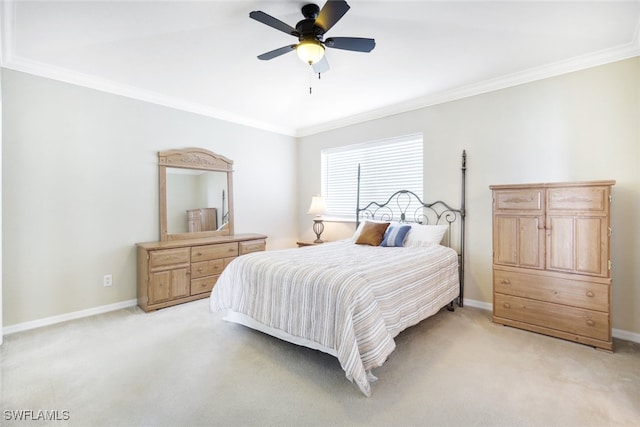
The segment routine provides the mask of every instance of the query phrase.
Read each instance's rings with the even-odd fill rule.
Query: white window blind
[[[397,190],[410,190],[422,199],[423,187],[423,137],[421,133],[406,136],[324,150],[321,154],[322,168],[322,192],[326,206],[326,216],[338,219],[355,220],[356,209],[358,165],[360,165],[360,208],[372,201],[383,203]]]

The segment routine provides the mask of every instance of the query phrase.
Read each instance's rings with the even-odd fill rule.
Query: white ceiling
[[[2,66],[178,108],[287,135],[302,136],[345,125],[618,60],[640,55],[640,1],[379,1],[348,0],[351,8],[326,36],[372,37],[377,47],[369,54],[330,49],[325,52],[331,68],[319,81],[293,52],[269,61],[258,61],[257,55],[298,41],[293,37],[248,18],[249,12],[259,9],[293,26],[303,18],[299,9],[306,1],[2,1]]]

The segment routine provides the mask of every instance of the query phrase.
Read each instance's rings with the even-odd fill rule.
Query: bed
[[[366,396],[371,396],[372,369],[382,365],[395,348],[394,338],[405,329],[440,311],[445,305],[452,311],[455,302],[462,307],[464,283],[464,187],[467,155],[463,152],[462,169],[462,195],[460,208],[453,208],[444,202],[424,203],[412,191],[399,190],[383,202],[372,202],[361,208],[358,196],[356,211],[356,230],[352,238],[308,247],[252,253],[235,259],[223,271],[211,293],[210,307],[212,311],[226,310],[225,320],[241,324],[287,341],[331,354],[337,358],[348,379],[354,382]]]

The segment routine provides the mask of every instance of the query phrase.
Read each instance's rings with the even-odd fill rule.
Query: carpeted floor
[[[208,312],[207,299],[147,314],[133,308],[7,336],[1,350],[1,426],[53,425],[58,426],[278,426],[624,426],[640,426],[640,345],[616,340],[613,355],[589,347],[493,324],[490,313],[470,306],[451,312],[443,311],[397,336],[397,348],[384,365],[373,372],[379,379],[373,386],[372,397],[368,398],[346,379],[336,359],[328,355],[296,346],[222,320],[222,315]],[[52,416],[58,420],[16,421],[16,417],[33,418]]]

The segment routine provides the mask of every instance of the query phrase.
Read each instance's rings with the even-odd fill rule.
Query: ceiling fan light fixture
[[[323,58],[325,49],[323,45],[319,42],[314,40],[304,40],[297,45],[296,50],[298,57],[307,64],[311,65],[319,61]]]

